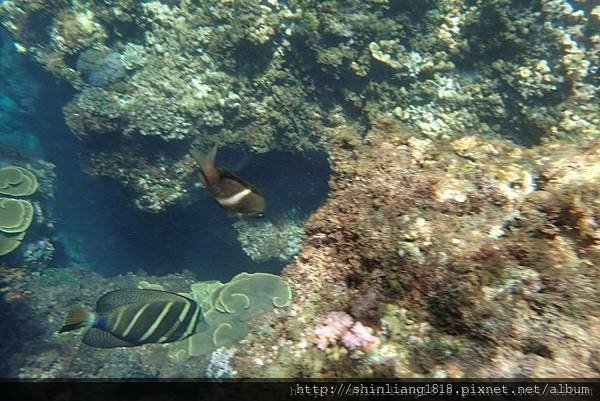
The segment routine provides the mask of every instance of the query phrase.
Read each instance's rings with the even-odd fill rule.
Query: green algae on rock
[[[0,194],[16,196],[26,196],[35,193],[38,187],[38,182],[36,176],[28,170],[24,168],[16,166],[9,166],[0,169]]]

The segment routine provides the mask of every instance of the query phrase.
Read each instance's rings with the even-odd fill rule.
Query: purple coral
[[[341,340],[345,347],[351,350],[360,349],[368,349],[374,346],[378,343],[378,338],[372,334],[372,329],[365,326],[360,322],[356,322],[342,337]]]
[[[372,334],[372,330],[359,322],[355,322],[351,316],[345,312],[333,311],[328,313],[325,324],[319,326],[314,330],[316,344],[319,349],[324,350],[329,346],[337,343],[341,340],[342,344],[350,350],[362,349],[366,349],[370,348],[378,343],[378,338]]]

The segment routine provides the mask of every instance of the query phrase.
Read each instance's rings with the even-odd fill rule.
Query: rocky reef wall
[[[30,54],[56,76],[72,84],[80,92],[63,110],[71,130],[87,144],[85,163],[90,174],[110,176],[130,189],[139,208],[158,212],[173,204],[190,202],[198,192],[191,177],[193,164],[186,154],[192,140],[206,147],[216,142],[248,152],[266,152],[273,149],[299,151],[326,149],[328,128],[350,121],[363,133],[383,115],[392,115],[430,137],[450,137],[470,132],[510,138],[529,145],[556,138],[567,140],[598,134],[598,114],[591,101],[598,95],[599,8],[590,1],[580,0],[569,2],[562,0],[524,2],[516,0],[471,1],[459,0],[414,2],[401,0],[342,1],[276,0],[228,1],[74,1],[6,0],[0,7],[1,22],[16,37],[18,50]]]
[[[331,150],[333,164],[332,193],[326,204],[311,217],[305,226],[304,245],[297,260],[286,267],[283,275],[292,283],[294,296],[290,310],[260,327],[238,355],[236,369],[242,376],[260,373],[263,377],[523,377],[572,377],[598,375],[598,318],[594,312],[600,299],[596,283],[600,277],[600,203],[600,144],[597,139],[569,145],[553,143],[526,149],[500,139],[490,140],[469,136],[434,142],[392,122],[381,120],[361,142],[357,131],[347,127],[343,137],[355,137],[350,147],[347,141],[334,141]]]
[[[292,305],[253,320],[244,343],[200,360],[174,361],[160,344],[107,354],[80,346],[74,337],[52,338],[66,307],[82,301],[90,305],[102,291],[136,285],[143,278],[172,291],[187,290],[195,278],[186,273],[151,279],[142,273],[107,279],[80,269],[31,270],[2,267],[2,302],[25,329],[10,337],[10,344],[20,344],[28,329],[43,341],[29,351],[25,345],[12,354],[9,374],[25,377],[195,377],[227,367],[227,375],[274,377],[595,377],[600,373],[598,316],[600,267],[600,117],[597,106],[600,8],[591,1],[448,0],[419,2],[400,0],[343,1],[127,1],[5,0],[0,6],[1,23],[16,37],[16,47],[79,91],[63,110],[68,125],[85,146],[84,165],[90,174],[110,177],[128,188],[137,208],[155,213],[195,200],[201,192],[195,165],[187,153],[192,142],[207,148],[215,142],[240,152],[326,152],[332,168],[328,201],[301,226],[293,219],[269,226],[236,226],[249,255],[293,260],[282,274],[292,286]],[[268,231],[273,239],[262,251],[247,237]],[[30,327],[23,315],[41,319]]]

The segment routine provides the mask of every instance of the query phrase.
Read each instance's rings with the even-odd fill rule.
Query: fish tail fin
[[[215,161],[217,150],[217,145],[215,144],[209,152],[205,154],[197,149],[193,148],[190,151],[191,156],[193,157],[200,167],[202,171],[203,181],[204,185],[209,184],[216,182],[219,178],[219,173],[215,166]]]
[[[58,332],[61,333],[70,331],[78,329],[84,327],[91,327],[96,319],[96,314],[92,311],[86,308],[81,307],[77,307],[71,309],[68,313],[63,326]]]

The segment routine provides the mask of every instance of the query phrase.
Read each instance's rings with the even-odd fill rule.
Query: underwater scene
[[[0,0],[0,378],[63,378],[487,378],[528,377],[565,378],[600,377],[600,3],[591,0]]]

